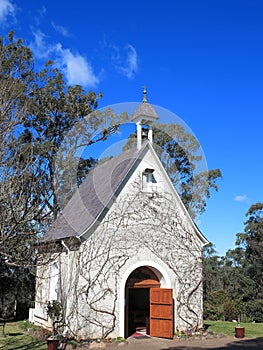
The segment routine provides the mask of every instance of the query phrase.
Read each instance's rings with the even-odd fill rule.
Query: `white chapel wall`
[[[138,263],[161,267],[166,278],[166,282],[173,289],[175,305],[175,328],[186,328],[188,322],[201,322],[202,316],[202,293],[200,281],[202,277],[201,260],[201,243],[197,237],[191,224],[178,199],[171,190],[171,186],[166,180],[162,171],[152,154],[148,152],[126,184],[97,229],[81,245],[79,249],[66,255],[65,251],[61,256],[61,294],[66,310],[66,316],[70,331],[75,335],[83,337],[120,336],[124,333],[123,294],[123,285],[127,271]],[[153,169],[157,188],[152,192],[146,193],[142,192],[142,175],[145,169]],[[39,300],[48,299],[47,289],[43,288]]]

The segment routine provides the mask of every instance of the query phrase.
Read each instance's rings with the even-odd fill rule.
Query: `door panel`
[[[151,317],[155,319],[160,319],[158,318],[165,319],[171,319],[171,314],[173,310],[171,310],[171,306],[169,305],[154,305],[154,307],[152,307],[152,312]]]
[[[152,288],[150,290],[150,335],[153,336],[163,338],[173,338],[173,306],[172,289]]]

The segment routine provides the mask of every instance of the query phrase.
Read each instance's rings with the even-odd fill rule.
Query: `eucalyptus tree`
[[[34,61],[32,53],[28,47],[24,46],[21,39],[14,40],[14,33],[10,32],[7,45],[1,38],[0,108],[1,130],[0,136],[1,148],[1,193],[0,204],[1,208],[0,225],[1,236],[0,253],[6,256],[7,263],[21,265],[33,263],[32,252],[27,247],[32,247],[36,237],[46,225],[58,215],[59,209],[56,188],[55,156],[63,140],[64,136],[77,123],[97,107],[97,95],[91,91],[86,94],[81,86],[67,86],[61,73],[51,62],[47,62],[44,68],[38,72],[34,68]],[[99,117],[86,120],[86,132],[90,135],[103,123]],[[89,164],[86,162],[85,170]]]
[[[262,322],[263,320],[263,263],[263,203],[256,203],[251,205],[246,214],[248,218],[244,224],[244,232],[236,234],[236,247],[226,252],[225,256],[219,257],[215,255],[215,251],[209,247],[204,251],[204,296],[205,314],[209,317],[217,317],[229,315],[229,319],[236,318],[238,314],[247,319],[253,321]],[[213,296],[223,290],[226,296],[226,303],[222,303],[221,314],[214,314],[213,303],[214,301]]]
[[[248,218],[245,223],[244,233],[237,234],[237,240],[236,244],[243,249],[244,253],[243,268],[246,274],[252,281],[251,289],[248,293],[247,298],[251,299],[263,299],[263,203],[256,203],[251,205],[249,209],[246,214]]]
[[[0,152],[0,247],[1,269],[0,273],[1,285],[10,286],[5,292],[1,289],[1,310],[8,308],[10,303],[14,305],[17,299],[22,300],[23,295],[28,294],[21,285],[27,286],[25,281],[33,271],[28,269],[37,263],[36,257],[37,249],[36,243],[49,224],[60,212],[57,187],[58,182],[55,156],[65,136],[80,120],[96,109],[98,96],[92,91],[87,92],[80,86],[67,86],[60,71],[49,60],[41,70],[36,70],[33,55],[29,48],[25,46],[22,39],[15,39],[14,33],[10,32],[7,39],[0,38],[0,141],[1,145]],[[86,138],[91,142],[90,138],[94,131],[104,123],[103,115],[99,113],[96,117],[86,118],[85,123]],[[79,178],[94,164],[94,160],[84,159],[79,170]],[[13,282],[21,279],[21,283]]]

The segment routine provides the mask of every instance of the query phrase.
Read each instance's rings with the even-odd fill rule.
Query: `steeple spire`
[[[146,94],[147,96],[147,90],[146,85],[144,85],[143,90],[143,101],[141,102],[146,103],[147,103],[147,99]]]
[[[140,149],[142,145],[143,138],[142,136],[142,132],[146,130],[144,129],[143,131],[142,127],[143,125],[147,127],[146,129],[148,134],[147,137],[150,143],[154,142],[153,141],[153,136],[152,125],[155,121],[159,119],[158,114],[157,116],[155,109],[148,102],[146,97],[147,93],[146,87],[144,84],[143,91],[143,98],[142,102],[136,110],[133,116],[132,121],[136,123],[137,129],[137,148]]]

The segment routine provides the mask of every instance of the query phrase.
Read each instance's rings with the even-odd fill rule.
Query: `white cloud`
[[[39,30],[38,30],[34,32],[33,31],[34,40],[35,41],[30,44],[30,47],[34,54],[36,58],[43,59],[48,59],[50,54],[53,52],[54,52],[54,46],[49,46],[46,41],[47,37],[44,33]]]
[[[57,47],[57,49],[61,54],[62,68],[66,76],[68,83],[71,85],[79,84],[84,86],[95,87],[99,83],[99,79],[95,75],[91,66],[87,60],[82,56],[78,54],[74,54],[68,49],[62,49],[61,47]]]
[[[138,56],[136,50],[132,45],[128,44],[121,50],[118,46],[112,45],[109,46],[113,51],[111,58],[114,65],[117,70],[118,71],[129,79],[132,79],[137,71],[138,71]]]
[[[123,70],[126,75],[129,79],[132,78],[137,71],[138,69],[138,62],[137,53],[135,49],[132,45],[127,45],[127,58],[126,63],[127,61],[127,66],[122,68],[124,69]]]
[[[14,5],[11,0],[0,0],[0,20],[1,24],[2,24],[7,21],[7,18],[11,16],[14,17],[15,17],[16,10]]]
[[[242,202],[246,200],[247,199],[247,195],[238,195],[233,199],[238,202]]]
[[[99,83],[99,79],[94,73],[92,67],[86,58],[77,53],[73,54],[70,49],[63,49],[61,43],[52,44],[48,44],[46,35],[40,31],[37,31],[33,33],[34,35],[34,42],[30,46],[34,54],[37,58],[45,60],[52,59],[56,64],[64,73],[66,78],[69,85],[74,85],[78,84],[87,87],[95,87]]]
[[[52,27],[59,33],[63,36],[66,37],[70,37],[70,34],[67,28],[59,25],[53,22],[51,22]]]

